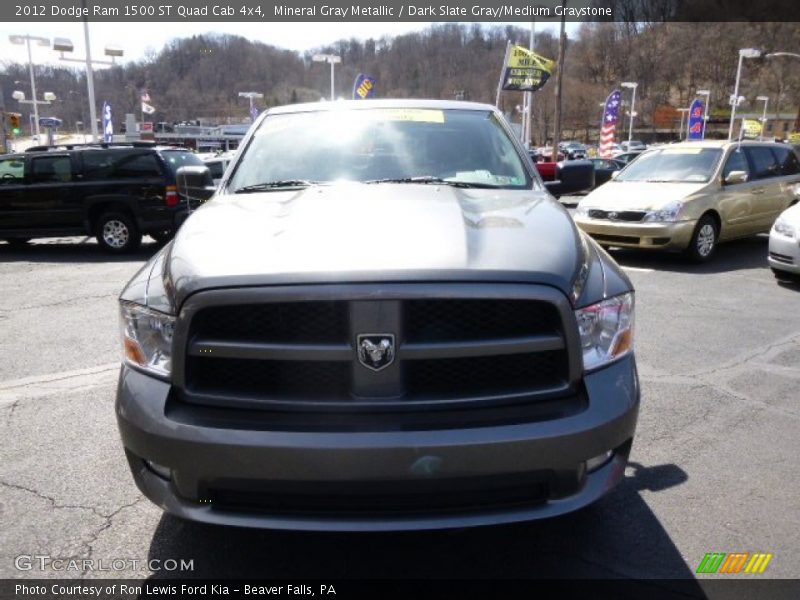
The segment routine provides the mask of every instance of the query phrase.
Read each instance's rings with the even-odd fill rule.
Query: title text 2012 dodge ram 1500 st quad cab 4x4
[[[120,295],[123,353],[116,408],[123,444],[136,483],[147,497],[173,515],[210,523],[307,530],[384,530],[458,527],[529,520],[573,511],[601,497],[622,478],[635,430],[640,394],[633,352],[633,291],[628,279],[608,255],[574,225],[569,215],[547,192],[501,115],[490,106],[458,102],[377,100],[300,105],[272,109],[255,123],[214,197],[187,220],[172,242],[153,257]],[[202,178],[201,167],[186,167],[178,183]]]

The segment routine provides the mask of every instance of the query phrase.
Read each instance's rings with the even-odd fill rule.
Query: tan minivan
[[[596,189],[580,202],[574,216],[576,223],[602,245],[664,250],[683,251],[693,260],[704,261],[711,257],[718,242],[769,231],[772,224],[782,211],[800,199],[800,160],[790,145],[765,142],[698,141],[668,145],[647,151],[626,167],[612,180]]]

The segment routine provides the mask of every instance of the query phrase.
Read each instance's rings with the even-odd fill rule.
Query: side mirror
[[[183,198],[190,200],[197,200],[204,201],[210,198],[216,190],[210,171],[206,166],[182,166],[176,172],[177,193]]]
[[[595,187],[595,169],[593,163],[587,160],[574,160],[557,164],[554,181],[545,182],[545,186],[552,195],[556,197],[591,190]]]
[[[728,185],[742,183],[747,182],[748,178],[748,175],[746,171],[731,171],[724,180],[724,184]]]

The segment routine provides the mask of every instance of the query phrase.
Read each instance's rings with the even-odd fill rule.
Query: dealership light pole
[[[27,44],[28,62],[30,77],[32,100],[34,111],[36,138],[38,143],[40,133],[38,106],[39,102],[36,98],[36,90],[31,48],[31,41],[35,42],[39,46],[50,47],[50,42],[49,38],[27,35],[10,35],[9,39],[12,44],[22,45]]]
[[[765,55],[766,58],[781,57],[789,57],[800,58],[800,54],[796,53],[788,52],[772,52],[774,53],[769,53]]]
[[[632,138],[633,123],[635,115],[635,104],[636,90],[638,86],[638,82],[622,82],[621,85],[623,87],[632,89],[632,95],[630,113],[629,134],[628,141],[630,142]]]
[[[756,97],[756,101],[763,101],[764,103],[763,111],[761,120],[761,132],[760,139],[763,139],[767,118],[766,116],[769,97],[761,95]]]
[[[56,98],[56,94],[49,92],[44,92],[43,96],[43,100],[39,100],[34,97],[30,100],[26,99],[25,93],[19,90],[15,90],[12,94],[12,98],[21,104],[30,104],[34,106],[35,120],[35,127],[37,142],[39,142],[40,127],[38,113],[38,105],[50,105]],[[34,127],[31,127],[33,133]]]
[[[757,58],[761,56],[761,51],[754,48],[745,48],[739,50],[739,57],[734,92],[730,99],[731,109],[731,113],[728,137],[729,142],[732,139],[734,126],[736,109],[739,103],[743,100],[739,95],[739,90],[743,60],[745,58]]]
[[[523,142],[526,148],[532,146],[533,116],[533,92],[526,92],[525,97],[525,101],[526,103],[523,121]],[[535,39],[535,19],[532,19],[531,24],[529,46],[530,51],[534,53]]]
[[[690,108],[680,108],[676,110],[680,113],[679,137],[679,141],[683,141],[683,131],[684,115],[690,112]],[[688,120],[687,122],[687,134],[688,132]]]
[[[91,54],[88,24],[88,20],[84,18],[84,34],[86,49],[86,56],[83,58],[73,58],[64,56],[64,52],[73,52],[74,46],[71,40],[66,38],[55,38],[53,42],[53,49],[60,52],[60,60],[68,62],[74,62],[85,63],[86,67],[88,98],[89,101],[92,141],[98,141],[98,133],[95,94],[93,76],[93,65],[97,64],[106,65],[116,65],[115,58],[124,56],[123,50],[115,46],[106,46],[104,50],[105,55],[111,57],[110,61],[92,59]]]
[[[710,99],[710,90],[700,89],[702,90],[697,90],[696,94],[699,96],[704,96],[706,97],[704,109],[702,134],[701,139],[705,139],[706,131],[708,124],[708,114]]]
[[[249,99],[249,109],[251,118],[253,121],[255,120],[253,116],[254,110],[254,99],[262,99],[265,94],[257,92],[251,91],[249,92],[239,92],[237,96],[247,98]]]
[[[330,65],[330,87],[331,85],[330,98],[332,102],[335,99],[334,92],[334,70],[335,64],[341,63],[341,57],[333,54],[316,54],[311,58],[315,62],[328,62]]]

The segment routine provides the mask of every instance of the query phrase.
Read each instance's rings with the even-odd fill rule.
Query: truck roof
[[[306,112],[381,108],[400,108],[454,110],[494,111],[497,109],[493,105],[473,102],[424,99],[369,99],[367,100],[339,100],[331,102],[320,102],[296,104],[270,108],[268,114],[280,114]]]

